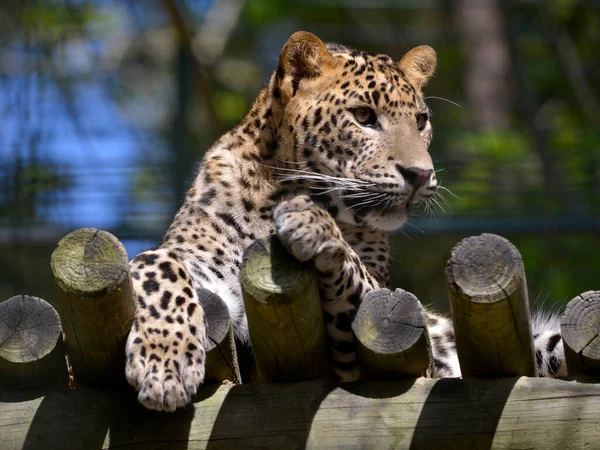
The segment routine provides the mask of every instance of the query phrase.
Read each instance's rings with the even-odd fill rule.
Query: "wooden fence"
[[[148,412],[136,403],[136,393],[124,383],[124,346],[134,310],[126,251],[115,237],[101,230],[81,229],[62,239],[50,260],[58,289],[58,312],[43,299],[19,295],[0,303],[0,449],[71,448],[233,448],[248,447],[299,448],[433,448],[506,449],[519,448],[570,449],[600,446],[600,360],[600,291],[588,291],[570,301],[561,321],[570,380],[530,378],[537,373],[523,260],[515,247],[503,237],[489,234],[464,239],[453,250],[445,271],[463,379],[418,378],[433,369],[430,345],[423,308],[413,295],[404,291],[377,290],[365,295],[352,326],[358,342],[360,360],[367,380],[338,386],[333,381],[314,268],[291,258],[274,237],[258,240],[246,250],[240,275],[259,382],[241,385],[228,310],[219,297],[205,290],[200,297],[208,318],[210,340],[207,356],[207,380],[192,405],[173,414]]]

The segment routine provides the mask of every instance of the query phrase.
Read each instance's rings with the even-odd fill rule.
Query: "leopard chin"
[[[388,232],[392,232],[401,228],[408,220],[410,216],[409,213],[410,203],[405,203],[389,208],[387,208],[371,212],[364,218],[365,222],[370,226],[377,229]]]

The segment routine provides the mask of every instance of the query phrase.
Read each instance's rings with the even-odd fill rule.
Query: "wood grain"
[[[237,359],[237,355],[231,321],[227,306],[219,296],[204,289],[198,290],[199,301],[204,310],[208,327],[208,343],[206,349],[206,365],[205,382],[221,382],[227,380],[236,383],[241,383],[241,377]]]
[[[600,291],[588,291],[581,294],[570,301],[561,319],[561,329],[568,372],[570,376],[579,374],[600,375]]]
[[[352,324],[352,329],[357,339],[358,353],[361,366],[369,374],[374,377],[413,377],[424,376],[432,367],[432,358],[423,307],[414,295],[400,289],[393,291],[385,289],[369,291],[362,300]]]
[[[59,315],[51,305],[42,299],[25,295],[18,295],[0,303],[0,390],[11,389],[29,389],[41,387],[66,387],[68,383],[68,375],[62,331]]]
[[[201,387],[205,399],[173,414],[159,414],[147,411],[137,404],[133,390],[103,390],[85,389],[69,392],[56,392],[34,400],[19,402],[5,395],[0,404],[0,448],[21,449],[112,449],[119,448],[154,449],[307,448],[311,449],[386,448],[420,450],[438,449],[451,450],[503,450],[526,449],[562,450],[596,448],[600,439],[600,384],[588,384],[551,379],[522,377],[498,379],[445,380],[419,379],[353,383],[342,388],[324,381]]]
[[[505,238],[492,234],[484,234],[464,239],[453,248],[446,269],[449,297],[456,337],[457,350],[463,377],[482,376],[493,376],[536,375],[536,368],[526,279],[522,259],[517,249]]]
[[[241,268],[240,277],[254,356],[259,379],[265,381],[293,381],[314,378],[320,376],[329,376],[331,370],[328,360],[328,348],[316,275],[314,267],[310,264],[297,261],[287,252],[275,236],[254,241],[245,252]]]
[[[120,383],[124,381],[125,342],[132,324],[135,307],[126,251],[118,239],[109,233],[98,229],[84,228],[70,233],[60,241],[51,258],[51,265],[55,281],[58,288],[59,311],[66,336],[67,347],[76,380],[90,385]]]

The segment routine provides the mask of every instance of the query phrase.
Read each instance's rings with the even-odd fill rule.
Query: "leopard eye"
[[[368,126],[372,126],[377,124],[377,118],[376,114],[372,108],[366,107],[357,107],[352,110],[354,116],[358,122],[362,125]]]
[[[428,115],[425,113],[420,113],[416,115],[417,126],[420,132],[424,130],[429,119]]]

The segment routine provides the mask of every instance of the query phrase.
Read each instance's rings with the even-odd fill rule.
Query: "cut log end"
[[[524,269],[521,255],[513,244],[503,237],[493,234],[483,234],[464,239],[454,247],[446,268],[446,275],[449,286],[460,295],[465,295],[475,302],[488,302],[502,299],[520,287],[524,273]]]
[[[208,339],[206,351],[206,371],[205,380],[209,382],[221,382],[228,380],[238,384],[241,383],[241,378],[237,358],[235,344],[229,311],[226,305],[219,296],[206,290],[202,289],[198,292],[199,296],[199,301],[204,310],[208,327]]]
[[[311,264],[298,261],[288,253],[274,234],[266,238],[257,240],[246,249],[240,272],[240,279],[245,290],[257,300],[263,302],[275,301],[280,302],[290,301],[304,292],[314,279],[314,269]]]
[[[0,304],[0,358],[16,363],[26,363],[41,359],[53,350],[61,334],[61,323],[57,312],[49,303],[39,298],[22,295],[11,298]]]
[[[128,260],[125,248],[116,237],[106,231],[90,228],[84,228],[71,232],[60,241],[51,258],[51,265],[54,277],[60,288],[66,291],[87,296],[103,295],[117,288],[128,274]]]
[[[57,311],[48,303],[42,299],[24,295],[10,298],[0,304],[0,385],[4,388],[28,388],[46,386],[66,386],[67,372],[63,343],[61,323]]]
[[[579,374],[594,375],[600,375],[600,291],[587,291],[571,300],[566,309],[561,319],[561,329],[568,372],[570,376]]]
[[[363,368],[371,375],[387,377],[413,377],[424,376],[431,367],[431,354],[423,307],[414,295],[400,289],[392,292],[386,289],[369,291],[362,300],[353,323],[352,328],[357,340],[360,361]]]

